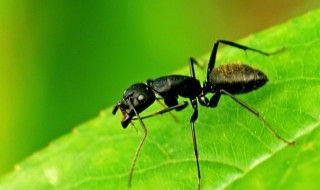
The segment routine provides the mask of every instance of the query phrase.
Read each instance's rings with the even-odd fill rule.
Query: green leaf
[[[252,114],[226,96],[222,97],[217,108],[212,109],[200,106],[196,129],[202,178],[201,189],[316,189],[320,185],[317,181],[320,177],[320,69],[320,11],[314,11],[304,16],[243,39],[239,43],[265,51],[272,52],[286,47],[284,52],[268,57],[249,51],[245,52],[232,47],[221,48],[218,54],[217,64],[236,62],[245,63],[261,70],[268,76],[269,82],[260,89],[237,97],[255,108],[283,138],[296,141],[296,146],[288,146],[279,140]],[[126,189],[130,165],[137,147],[143,135],[139,122],[135,122],[135,127],[121,128],[121,115],[112,116],[110,108],[103,111],[100,116],[77,127],[69,134],[53,142],[46,148],[34,154],[16,166],[14,171],[0,179],[0,189],[120,189]],[[197,189],[197,174],[189,121],[193,110],[189,105],[184,111],[173,112],[179,121],[175,122],[169,114],[159,116],[144,120],[148,130],[148,136],[138,158],[133,176],[132,189]],[[140,115],[146,115],[163,108],[155,103]],[[197,68],[197,77],[204,81],[206,71]],[[197,60],[206,67],[209,54]],[[189,74],[187,66],[176,73]],[[119,101],[122,96],[119,91]]]

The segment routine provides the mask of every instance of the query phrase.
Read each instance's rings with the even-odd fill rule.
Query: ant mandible
[[[175,75],[170,75],[147,81],[147,84],[139,83],[134,84],[127,89],[119,103],[116,104],[112,112],[114,115],[119,108],[124,117],[121,122],[124,129],[126,128],[132,120],[137,119],[140,123],[144,132],[144,136],[142,138],[134,156],[129,173],[128,186],[131,187],[132,175],[137,158],[147,135],[147,129],[142,120],[143,119],[174,110],[180,111],[186,107],[189,103],[185,101],[179,104],[178,99],[179,96],[190,99],[190,102],[194,111],[190,119],[194,151],[196,161],[198,182],[197,189],[200,190],[201,178],[198,156],[198,150],[196,140],[196,136],[194,124],[198,117],[198,102],[204,106],[213,108],[217,106],[222,94],[228,96],[259,118],[270,131],[279,139],[289,145],[294,145],[295,142],[288,141],[280,136],[267,122],[259,113],[251,107],[234,96],[236,94],[246,93],[257,89],[263,86],[268,80],[267,76],[259,70],[244,64],[225,64],[215,67],[216,58],[218,47],[220,43],[235,47],[244,50],[248,50],[268,56],[279,52],[268,53],[229,41],[219,40],[214,43],[207,70],[207,80],[201,85],[199,80],[195,78],[194,64],[198,64],[194,58],[190,58],[190,72],[191,76]],[[157,100],[156,95],[160,96],[168,107],[162,110],[143,117],[138,114],[142,112]],[[215,94],[209,100],[205,95],[211,93]]]

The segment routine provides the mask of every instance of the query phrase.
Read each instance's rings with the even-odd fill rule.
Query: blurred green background
[[[315,0],[271,0],[267,1],[241,0],[235,0],[173,1],[165,0],[157,2],[137,1],[72,1],[58,0],[54,1],[42,0],[0,0],[0,7],[0,176],[11,170],[15,163],[19,162],[35,151],[47,146],[49,142],[62,135],[69,132],[74,126],[96,116],[100,110],[113,105],[120,99],[124,90],[131,84],[137,82],[143,82],[148,78],[153,78],[167,74],[188,64],[188,57],[193,56],[200,56],[211,51],[214,40],[219,39],[235,40],[265,28],[285,21],[291,18],[305,13],[310,10],[320,7],[320,3]],[[163,67],[162,62],[170,64]]]

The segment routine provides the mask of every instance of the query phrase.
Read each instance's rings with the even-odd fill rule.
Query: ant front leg
[[[154,116],[163,114],[167,112],[171,113],[170,112],[170,111],[175,110],[179,110],[179,111],[187,107],[188,106],[188,102],[184,101],[183,103],[173,106],[169,107],[154,113],[146,116],[141,117],[139,118],[144,119],[149,118]],[[133,120],[137,120],[137,118],[133,118]]]
[[[160,101],[160,98],[156,98],[156,101],[165,109],[163,110],[168,109],[165,104]],[[168,112],[170,116],[174,119],[175,122],[178,122],[178,120],[176,116],[171,112]],[[164,111],[162,110],[158,112]],[[161,114],[163,113],[158,113]]]

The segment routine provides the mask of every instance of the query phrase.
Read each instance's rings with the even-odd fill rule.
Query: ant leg
[[[245,103],[240,100],[230,93],[222,89],[221,88],[220,93],[224,94],[228,96],[245,108],[259,118],[269,130],[272,133],[280,140],[284,142],[289,145],[295,145],[295,143],[293,140],[292,142],[288,141],[279,135],[259,113],[259,112],[255,110],[251,107]]]
[[[192,64],[192,68],[193,66],[194,65],[198,65],[196,66],[200,67],[201,71],[204,67],[204,66],[199,64],[197,60],[195,58],[191,57],[189,59],[189,63]],[[191,70],[191,66],[190,64],[190,68]]]
[[[256,49],[246,46],[235,43],[230,41],[222,40],[217,40],[214,44],[209,61],[207,72],[207,80],[209,80],[209,74],[213,69],[215,65],[217,51],[218,49],[219,43],[221,43],[238,48],[244,50],[249,50],[268,56],[277,53],[278,53],[284,49],[279,50],[275,52],[269,53],[264,52],[260,50]]]
[[[169,115],[173,118],[175,122],[178,122],[178,120],[176,116],[171,112],[169,112]],[[158,99],[160,98],[156,98],[156,100],[164,109],[168,108]],[[177,108],[180,109],[184,109],[182,108]]]
[[[177,109],[180,109],[181,110],[185,108],[188,104],[188,102],[184,101],[183,103],[173,106],[171,106],[169,107],[154,113],[146,116],[140,117],[140,119],[144,119],[148,118],[161,114]],[[133,118],[132,120],[137,120],[137,118]]]
[[[216,107],[217,107],[219,101],[221,96],[221,94],[219,91],[215,93],[210,100],[208,108],[209,107],[213,107],[211,108]]]
[[[134,111],[136,116],[137,116],[142,128],[144,132],[144,135],[140,142],[140,143],[137,149],[132,162],[129,174],[128,181],[128,187],[131,187],[132,179],[132,178],[134,167],[136,163],[137,158],[140,152],[142,146],[146,138],[147,134],[147,130],[143,122],[138,113],[134,107],[131,101],[131,98],[129,97],[128,101],[127,101],[129,105],[130,108]]]
[[[190,74],[192,78],[197,78],[195,77],[194,64],[198,64],[196,60],[194,58],[190,57],[189,68],[190,66]]]
[[[196,135],[195,131],[194,122],[197,120],[198,116],[197,99],[192,99],[191,101],[194,111],[192,115],[190,120],[191,126],[192,135],[194,150],[194,155],[195,153],[197,167],[198,181],[197,189],[200,190],[201,178],[200,171],[200,167],[198,157],[198,150],[196,140]]]

